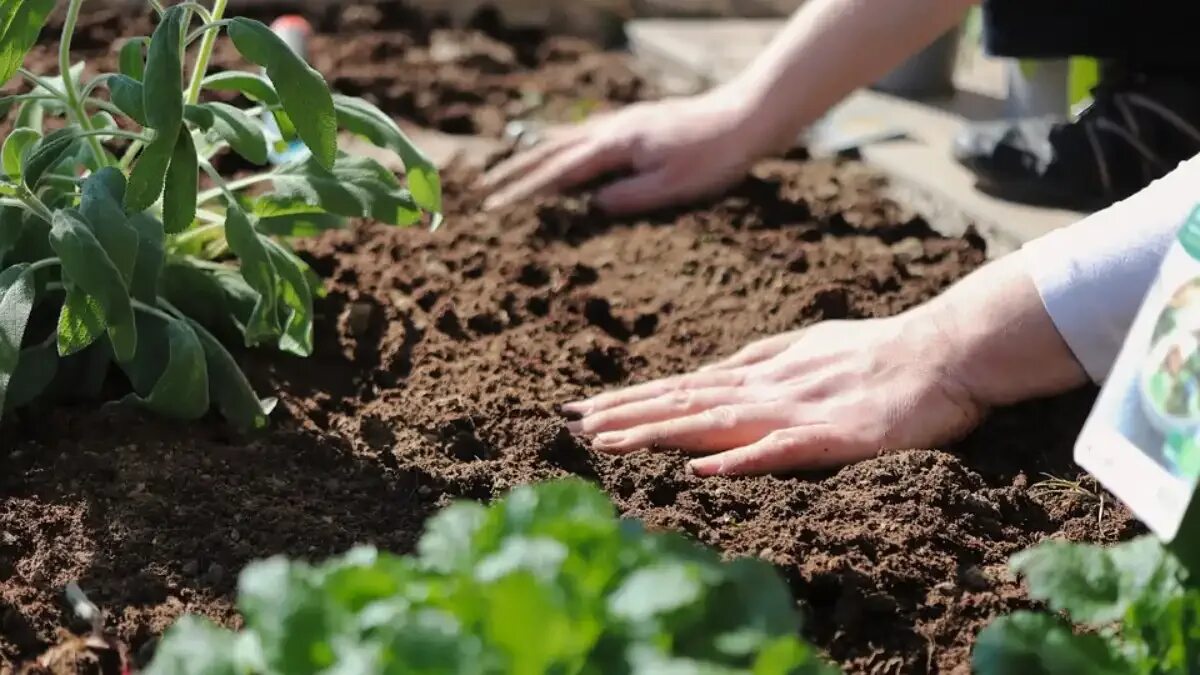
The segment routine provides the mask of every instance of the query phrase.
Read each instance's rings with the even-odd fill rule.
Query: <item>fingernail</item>
[[[593,445],[603,448],[613,448],[619,446],[624,442],[626,435],[622,433],[611,432],[600,434],[593,439]]]
[[[502,204],[501,200],[494,196],[488,198],[483,201],[481,208],[485,211],[490,211],[501,206]]]
[[[581,434],[583,427],[582,421],[576,420],[571,421],[567,421],[565,424],[567,430],[571,433],[577,435]]]
[[[584,416],[590,414],[592,406],[585,401],[578,401],[564,404],[560,407],[564,412]]]
[[[707,477],[717,475],[721,473],[723,468],[719,465],[714,465],[713,462],[704,460],[694,460],[687,463],[688,472],[699,477]]]

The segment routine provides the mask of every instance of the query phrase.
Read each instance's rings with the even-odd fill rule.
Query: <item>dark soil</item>
[[[631,221],[607,221],[576,198],[550,199],[484,215],[465,170],[446,170],[448,222],[438,233],[361,224],[305,244],[305,255],[329,281],[330,295],[320,303],[316,355],[304,361],[262,352],[242,358],[261,391],[278,391],[282,402],[268,434],[251,438],[234,437],[218,420],[183,426],[124,411],[65,406],[23,415],[8,426],[0,466],[0,671],[44,652],[72,625],[60,601],[62,587],[75,580],[109,613],[107,627],[142,660],[150,656],[156,636],[183,612],[197,612],[234,626],[233,594],[238,570],[250,560],[279,553],[319,559],[365,541],[402,553],[411,550],[425,517],[454,498],[488,500],[517,484],[576,473],[601,483],[628,515],[684,532],[733,556],[758,555],[778,565],[808,618],[806,635],[852,673],[966,673],[972,636],[993,617],[1029,604],[1004,567],[1007,556],[1049,536],[1113,541],[1135,528],[1127,511],[1100,503],[1087,479],[1077,491],[1039,489],[1046,476],[1076,479],[1070,448],[1092,398],[1090,391],[998,412],[984,428],[957,447],[891,453],[836,472],[778,478],[697,480],[674,453],[599,456],[567,432],[555,405],[604,388],[690,369],[757,337],[826,319],[882,316],[923,302],[985,260],[981,240],[940,236],[908,210],[879,196],[881,180],[854,162],[778,160],[764,163],[733,193],[708,205]],[[514,49],[518,63],[463,58],[434,68],[403,66],[430,58],[429,30],[390,31],[369,24],[364,33],[321,38],[331,49],[316,60],[339,86],[375,94],[392,112],[435,124],[453,105],[445,91],[488,99],[470,102],[473,130],[491,134],[521,113],[519,91],[542,90],[565,102],[588,71],[595,96],[609,105],[641,94],[620,56],[583,51],[579,61],[527,60],[557,43],[537,40]],[[473,32],[460,35],[472,55],[504,44]]]

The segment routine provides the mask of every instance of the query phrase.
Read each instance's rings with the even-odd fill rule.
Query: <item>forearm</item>
[[[960,22],[975,0],[808,0],[758,58],[734,80],[717,90],[717,95],[741,98],[747,112],[747,142],[757,145],[765,153],[790,145],[801,131],[855,89],[870,84]]]
[[[991,263],[972,274],[926,305],[914,311],[914,317],[933,326],[945,348],[944,361],[947,374],[970,393],[977,403],[987,407],[1009,404],[1028,399],[1065,392],[1087,382],[1087,375],[1058,331],[1041,298],[1029,271],[1026,257],[1016,253]]]

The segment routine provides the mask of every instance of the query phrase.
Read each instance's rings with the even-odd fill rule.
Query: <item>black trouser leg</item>
[[[1159,72],[1200,72],[1200,50],[1196,43],[1197,26],[1200,21],[1200,4],[1192,0],[983,0],[984,32],[985,48],[992,55],[1020,58],[1062,58],[1072,56],[1087,56],[1116,61],[1126,68]]]

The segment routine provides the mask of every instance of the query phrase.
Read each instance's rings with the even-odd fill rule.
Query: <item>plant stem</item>
[[[175,321],[176,318],[159,308],[148,304],[136,299],[131,299],[131,304],[134,309],[152,315],[169,322]]]
[[[53,214],[45,204],[35,195],[26,189],[22,189],[18,194],[17,197],[28,209],[49,223],[53,221]]]
[[[146,144],[140,141],[135,141],[128,148],[120,161],[120,168],[124,170],[128,170],[137,154],[144,146]]]
[[[101,137],[122,138],[145,143],[151,140],[147,135],[116,129],[101,129],[84,132],[78,136],[81,138],[96,138]]]
[[[276,176],[275,172],[265,172],[229,182],[219,187],[211,189],[201,193],[198,197],[197,203],[204,203],[217,198],[228,192],[234,192],[256,184],[274,179]]]
[[[229,19],[225,19],[220,21],[214,21],[206,23],[191,33],[186,36],[185,43],[189,45],[202,35],[207,35],[220,29],[233,22]]]
[[[170,242],[173,247],[179,247],[187,244],[196,239],[204,239],[214,232],[223,231],[225,226],[224,219],[219,222],[214,222],[198,227],[193,228],[173,237]]]
[[[212,53],[219,31],[214,30],[205,33],[198,52],[195,66],[185,102],[192,105],[198,102],[201,90],[201,84],[208,68]],[[223,18],[227,4],[227,0],[214,0],[210,22],[220,22]]]
[[[57,256],[36,261],[30,265],[27,271],[30,272],[35,272],[39,270],[61,265],[61,260]]]
[[[59,57],[60,76],[63,80],[64,90],[68,108],[80,126],[86,132],[93,131],[90,120],[80,99],[79,92],[71,74],[70,49],[73,36],[78,20],[83,0],[70,0],[60,42]],[[98,165],[102,167],[109,165],[108,156],[96,137],[88,137],[90,147]]]
[[[200,167],[213,181],[218,187],[214,189],[217,197],[223,195],[229,200],[230,207],[239,208],[236,196],[231,186],[238,182],[231,183],[227,183],[217,170],[212,165],[208,160],[199,160]],[[208,201],[200,196],[197,200],[198,204]],[[203,194],[208,194],[211,190]]]
[[[24,68],[19,68],[18,71],[20,75],[33,84],[46,90],[50,97],[61,102],[65,105],[67,102],[63,94],[51,85],[48,80]]]

